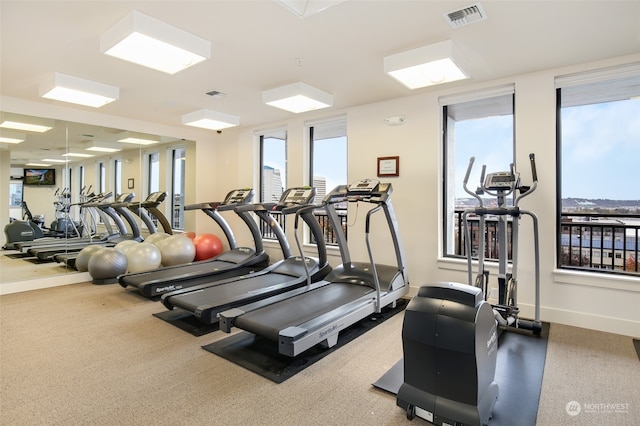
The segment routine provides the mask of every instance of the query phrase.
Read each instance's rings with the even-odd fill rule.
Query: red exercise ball
[[[196,236],[193,241],[196,249],[195,261],[203,260],[212,258],[221,254],[223,250],[223,246],[222,241],[215,235],[207,233]]]

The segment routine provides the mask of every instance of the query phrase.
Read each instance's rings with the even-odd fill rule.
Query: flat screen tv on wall
[[[56,169],[26,168],[28,169],[24,169],[23,184],[33,186],[50,186],[55,185],[56,181]]]

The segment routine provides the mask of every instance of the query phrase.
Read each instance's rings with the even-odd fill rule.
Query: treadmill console
[[[149,195],[145,201],[151,203],[159,203],[163,202],[166,197],[166,192],[162,191],[157,191],[159,192],[154,192]]]
[[[297,188],[291,188],[286,191],[281,198],[279,204],[289,205],[294,204],[308,204],[312,202],[315,196],[315,189],[312,187],[301,187]]]
[[[517,188],[519,179],[519,174],[510,172],[497,172],[493,173],[489,173],[486,177],[483,187],[487,190],[501,191],[502,190],[511,191]]]
[[[353,183],[349,185],[348,189],[348,193],[369,193],[373,192],[377,190],[380,183],[378,180],[370,179],[364,179]]]
[[[251,201],[253,197],[253,190],[250,188],[244,188],[242,189],[237,189],[232,191],[228,193],[223,203],[224,204],[245,204]]]

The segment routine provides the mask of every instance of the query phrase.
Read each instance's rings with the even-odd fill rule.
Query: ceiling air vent
[[[476,3],[464,8],[446,13],[443,15],[452,28],[456,28],[468,25],[469,24],[483,20],[487,18],[487,16],[480,3]]]
[[[227,96],[227,94],[223,92],[215,90],[212,90],[212,91],[205,93],[208,95],[213,97],[220,98]]]

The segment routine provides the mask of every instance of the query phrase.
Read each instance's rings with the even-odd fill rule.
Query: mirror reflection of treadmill
[[[160,222],[165,233],[172,234],[172,231],[168,221],[158,207],[166,199],[166,192],[160,191],[149,194],[145,200],[140,202],[132,202],[133,194],[121,194],[115,203],[108,207],[115,213],[120,212],[126,209],[132,212],[142,220],[147,227],[149,234],[157,233],[157,228],[149,214],[150,212]],[[98,242],[106,247],[112,247],[122,241],[129,239],[133,239],[137,241],[142,241],[141,232],[134,219],[135,228],[133,233],[127,236],[127,232],[126,227],[118,215],[119,214],[115,214],[114,221],[118,220],[117,226],[120,230],[119,235],[109,238],[106,241]],[[57,254],[52,258],[58,262],[66,264],[68,267],[75,268],[75,263],[81,249],[79,249]],[[129,220],[130,227],[132,222]]]
[[[307,271],[312,282],[323,279],[331,269],[327,260],[326,247],[323,233],[314,211],[318,206],[311,204],[315,196],[315,189],[310,187],[286,189],[278,203],[265,203],[242,206],[237,210],[252,211],[266,224],[279,240],[285,258],[277,262],[267,268],[249,275],[209,283],[167,293],[162,296],[162,302],[170,310],[178,308],[191,313],[203,323],[212,324],[218,322],[218,313],[224,310],[282,293],[291,289],[305,286],[308,280]],[[318,252],[318,259],[292,255],[285,235],[277,220],[269,213],[272,211],[280,212],[285,218],[295,214],[302,219],[312,232]]]
[[[364,180],[348,186],[339,186],[324,198],[324,202],[329,219],[336,233],[343,263],[332,271],[325,279],[304,288],[285,293],[275,297],[225,311],[220,313],[220,329],[227,332],[236,327],[277,342],[279,354],[294,357],[319,343],[332,348],[337,342],[340,331],[372,314],[380,312],[386,306],[395,306],[396,302],[408,292],[409,285],[405,268],[405,259],[395,216],[391,202],[392,184],[384,184],[374,180]],[[366,214],[365,233],[369,262],[355,262],[351,260],[344,232],[341,227],[335,206],[342,201],[371,203],[375,206]],[[397,266],[376,264],[369,241],[370,217],[382,209],[391,235]]]
[[[228,242],[230,249],[215,257],[209,259],[178,265],[163,267],[150,271],[124,274],[118,277],[119,284],[124,287],[134,287],[142,294],[147,297],[155,297],[169,292],[219,280],[251,273],[262,269],[268,266],[269,258],[263,247],[260,231],[250,212],[237,209],[246,205],[254,198],[254,191],[250,188],[242,188],[230,191],[221,202],[210,202],[194,204],[185,206],[185,211],[194,210],[201,210],[216,222],[223,232]],[[219,212],[234,211],[248,227],[254,240],[255,248],[243,247],[238,247],[234,233],[228,223]]]
[[[119,233],[111,235],[69,238],[54,245],[48,244],[30,248],[26,251],[41,260],[53,260],[57,254],[78,252],[89,245],[104,244],[114,245],[118,242],[126,239],[139,238],[140,231],[132,214],[120,207],[123,202],[129,202],[136,195],[131,193],[127,193],[119,195],[115,202],[109,203],[100,202],[94,203],[86,203],[82,204],[82,208],[98,208],[108,214],[118,225]],[[126,221],[132,230],[132,234],[128,234],[122,218]]]

